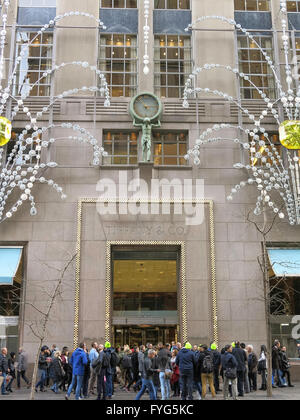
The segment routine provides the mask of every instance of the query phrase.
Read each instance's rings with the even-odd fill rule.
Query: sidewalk
[[[300,400],[300,383],[296,383],[295,388],[286,388],[274,389],[272,400]],[[0,396],[0,400],[28,400],[30,395],[30,390],[24,389],[18,390],[14,390],[14,392],[8,396]],[[41,393],[39,392],[35,394],[35,400],[64,400],[65,393],[57,395],[53,393],[49,388],[47,392]],[[111,401],[124,400],[135,400],[136,393],[132,391],[130,393],[120,390],[116,387],[117,390],[115,395]],[[240,400],[270,400],[266,396],[266,392],[259,391],[247,395],[246,394],[244,398],[240,398]],[[224,395],[218,394],[216,400],[222,400]],[[92,395],[88,400],[96,400],[96,395]],[[142,399],[143,400],[149,400],[148,396],[146,393]],[[207,395],[207,400],[212,400],[211,395]],[[179,398],[174,398],[170,400],[175,402]],[[71,396],[70,400],[74,399],[74,396]],[[196,394],[194,394],[194,395],[196,399]]]

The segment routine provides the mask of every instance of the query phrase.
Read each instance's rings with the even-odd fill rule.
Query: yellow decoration
[[[6,118],[4,117],[0,117],[0,146],[4,146],[5,145],[10,141],[11,137],[12,125],[10,121]]]
[[[300,148],[300,122],[299,120],[296,120],[292,121],[285,121],[281,124],[279,129],[280,141],[282,145],[288,149],[293,150],[299,150]]]

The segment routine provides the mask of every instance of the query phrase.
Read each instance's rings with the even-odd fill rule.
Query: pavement
[[[295,388],[279,388],[273,390],[273,396],[271,399],[266,396],[266,392],[259,391],[248,394],[246,394],[244,398],[238,398],[241,400],[300,400],[300,382],[295,384]],[[0,400],[28,400],[30,396],[30,391],[25,388],[19,389],[21,390],[13,389],[13,393],[7,396],[0,395]],[[35,400],[65,400],[65,393],[55,394],[48,388],[46,392],[40,393],[42,392],[35,393]],[[125,401],[134,400],[136,395],[134,391],[127,392],[119,389],[117,384],[115,394],[111,401]],[[220,392],[214,400],[223,400],[223,396]],[[86,400],[96,400],[96,395],[92,395]],[[149,400],[148,394],[145,394],[141,400]],[[212,400],[210,393],[206,398],[208,400]],[[175,402],[179,400],[178,398],[173,398],[170,400]],[[197,400],[198,394],[194,393],[194,398]],[[71,395],[70,400],[74,400],[74,395]]]

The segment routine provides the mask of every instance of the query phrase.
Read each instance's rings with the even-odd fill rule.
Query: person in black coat
[[[16,378],[15,361],[16,363],[16,355],[13,351],[11,354],[10,352],[10,358],[8,361],[8,367],[10,374],[11,378],[7,386],[6,387],[6,391],[12,393],[12,386],[13,382]]]
[[[237,378],[238,396],[240,397],[244,397],[244,384],[246,367],[246,363],[248,362],[246,353],[245,352],[240,346],[240,342],[236,342],[235,344],[235,348],[233,349],[232,354],[235,358],[237,362],[238,366],[237,367]]]
[[[61,357],[61,352],[57,351],[52,355],[54,356],[51,365],[52,378],[54,383],[51,389],[54,393],[58,394],[59,392],[58,390],[60,385],[63,380],[65,373],[63,369]]]

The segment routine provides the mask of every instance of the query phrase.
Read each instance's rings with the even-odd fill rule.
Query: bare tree
[[[62,288],[64,281],[65,275],[67,271],[72,264],[75,259],[77,254],[75,253],[74,255],[70,255],[69,259],[62,270],[57,270],[59,273],[58,279],[56,280],[52,290],[48,291],[44,291],[48,297],[47,307],[45,309],[41,309],[37,304],[30,302],[25,302],[25,305],[31,306],[37,313],[39,316],[39,320],[34,323],[27,324],[31,331],[33,335],[37,338],[38,342],[38,347],[35,360],[33,373],[32,378],[31,387],[30,400],[34,400],[35,392],[35,386],[37,379],[38,368],[39,360],[41,349],[47,338],[47,328],[48,324],[51,314],[54,305],[62,295]]]
[[[277,215],[272,215],[272,218],[268,218],[268,212],[266,207],[263,207],[262,213],[263,217],[262,221],[253,220],[250,216],[252,212],[249,212],[246,220],[254,225],[261,238],[261,254],[257,258],[263,277],[262,288],[263,290],[262,297],[255,300],[262,300],[264,304],[267,336],[268,359],[268,370],[267,393],[268,397],[272,397],[272,351],[273,345],[271,323],[271,317],[273,316],[291,313],[291,293],[298,293],[290,284],[286,277],[277,278],[271,275],[270,275],[272,267],[269,258],[267,245],[268,243],[268,238],[274,227],[277,219]]]

